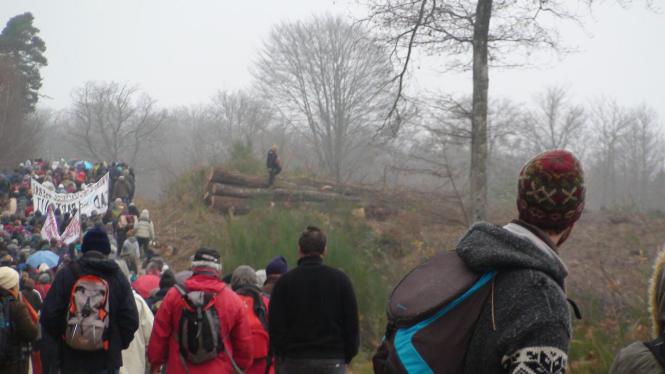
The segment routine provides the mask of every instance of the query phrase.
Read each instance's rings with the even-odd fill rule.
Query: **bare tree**
[[[166,112],[157,109],[154,100],[146,94],[141,93],[137,87],[114,82],[108,83],[89,82],[73,92],[73,107],[71,111],[71,120],[69,136],[74,146],[86,155],[97,160],[122,160],[135,165],[140,153],[156,143],[158,131],[166,118]]]
[[[571,148],[577,152],[576,146],[585,128],[586,123],[586,115],[583,106],[571,103],[565,90],[560,87],[550,87],[544,93],[537,96],[535,100],[536,107],[526,113],[524,120],[524,138],[532,152],[537,153],[554,149],[564,149]]]
[[[397,98],[393,101],[396,106],[403,97],[402,86],[414,48],[418,47],[433,55],[446,54],[449,58],[449,67],[453,69],[471,69],[473,78],[472,107],[470,184],[471,210],[474,221],[486,219],[487,191],[488,127],[487,123],[488,111],[489,66],[510,66],[523,65],[526,58],[535,49],[544,48],[562,51],[558,32],[552,25],[555,20],[578,22],[579,18],[572,10],[575,6],[573,2],[545,0],[367,0],[369,8],[368,20],[384,32],[386,42],[393,46],[393,57],[403,67],[394,78],[399,82]],[[576,3],[592,4],[594,0],[580,0]],[[407,51],[400,56],[400,50]]]
[[[601,194],[601,206],[608,207],[615,203],[618,199],[617,187],[618,183],[617,173],[621,140],[632,124],[632,119],[630,113],[613,100],[604,98],[598,100],[592,107],[591,123],[594,131],[596,148],[595,152],[596,164],[596,170],[599,175],[599,179]]]
[[[622,171],[624,182],[624,188],[629,198],[637,208],[643,209],[647,208],[649,201],[649,188],[653,179],[663,168],[662,134],[659,129],[660,125],[657,120],[657,116],[653,110],[645,106],[641,106],[630,113],[632,119],[627,130],[621,140]]]
[[[313,18],[310,22],[283,23],[274,28],[259,57],[254,74],[261,92],[280,110],[292,117],[292,122],[300,137],[312,147],[323,170],[339,182],[348,177],[350,170],[350,155],[365,145],[383,122],[391,98],[389,81],[393,74],[393,69],[384,47],[372,39],[362,26],[351,24],[339,17],[325,16]]]

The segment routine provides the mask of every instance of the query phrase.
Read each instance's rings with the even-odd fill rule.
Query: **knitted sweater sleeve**
[[[561,289],[551,280],[537,276],[526,281],[527,286],[522,290],[518,309],[514,310],[512,321],[503,331],[508,332],[502,339],[501,365],[506,373],[533,374],[565,374],[568,358],[567,354],[570,341],[570,315],[565,295]]]

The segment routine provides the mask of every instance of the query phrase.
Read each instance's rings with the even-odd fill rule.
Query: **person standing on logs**
[[[275,178],[282,170],[281,162],[277,153],[278,148],[277,145],[273,145],[269,151],[267,157],[267,167],[269,176],[268,183],[268,187],[270,187],[274,184]]]

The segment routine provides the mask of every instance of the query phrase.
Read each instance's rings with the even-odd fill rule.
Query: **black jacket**
[[[71,289],[77,278],[73,265],[69,265],[58,272],[50,290],[44,301],[40,321],[45,332],[59,340],[62,347],[61,358],[61,368],[64,372],[78,370],[100,370],[110,368],[119,368],[122,364],[121,351],[129,346],[139,325],[138,314],[133,294],[128,281],[114,261],[108,259],[99,252],[88,251],[77,262],[81,274],[90,274],[99,276],[108,282],[110,295],[109,302],[110,315],[109,342],[109,351],[86,352],[71,349],[62,340],[66,327],[66,315],[70,297]]]
[[[280,357],[314,359],[344,359],[348,364],[358,352],[359,336],[357,303],[351,282],[343,272],[324,265],[320,256],[303,257],[298,263],[298,267],[286,273],[277,281],[272,292],[270,305],[269,322],[270,341],[276,355]]]

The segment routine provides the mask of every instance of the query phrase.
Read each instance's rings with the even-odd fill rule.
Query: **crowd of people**
[[[34,226],[35,212],[12,218],[2,235],[13,247],[4,244],[0,280],[0,373],[119,373],[342,374],[359,351],[359,313],[352,283],[345,273],[325,264],[328,248],[326,234],[318,227],[308,226],[294,245],[300,260],[291,270],[284,256],[275,256],[259,271],[247,265],[225,270],[218,250],[200,247],[192,256],[189,269],[176,272],[149,247],[155,236],[148,210],[140,211],[130,200],[118,195],[107,213],[91,220],[79,245],[67,250],[49,242],[30,247],[34,241],[12,225]],[[581,163],[569,151],[555,150],[535,156],[519,172],[517,199],[518,218],[503,226],[476,222],[462,238],[454,251],[439,253],[410,273],[397,285],[389,300],[386,333],[372,360],[375,373],[460,373],[561,374],[567,372],[573,315],[580,317],[576,304],[567,298],[564,285],[568,270],[558,253],[584,210],[586,191]],[[610,373],[663,373],[665,309],[665,253],[659,257],[651,287],[655,341],[631,344],[619,353]],[[26,256],[35,249],[52,253],[59,261],[34,264]]]

